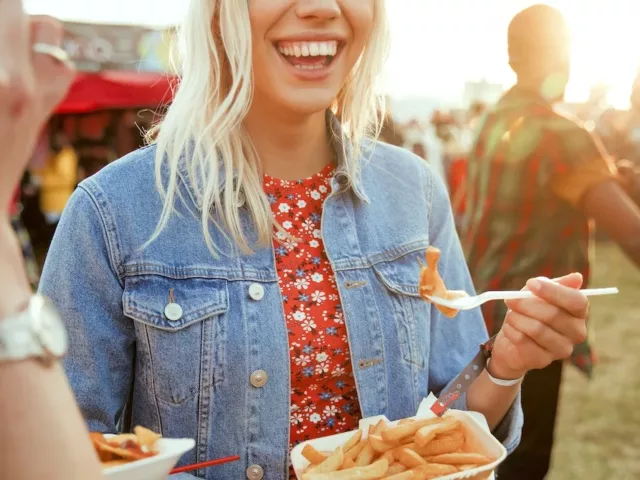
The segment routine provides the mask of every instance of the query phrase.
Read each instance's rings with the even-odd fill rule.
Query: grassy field
[[[594,379],[588,380],[573,368],[567,368],[563,390],[551,480],[583,479],[588,480],[640,480],[640,273],[627,261],[616,247],[608,245],[599,245],[596,251],[596,263],[592,287],[618,286],[621,291],[620,295],[593,299],[592,304],[592,322],[593,338],[601,362],[595,373]]]

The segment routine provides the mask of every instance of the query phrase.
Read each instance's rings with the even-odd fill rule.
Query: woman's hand
[[[27,16],[22,9],[21,2],[17,0],[5,0],[0,7],[0,143],[3,147],[3,153],[0,159],[0,220],[7,215],[9,204],[33,151],[37,139],[43,126],[54,108],[61,101],[68,90],[74,75],[71,65],[55,59],[49,55],[33,53],[33,45],[39,43],[60,47],[62,43],[63,32],[61,24],[53,18],[44,16]]]
[[[32,153],[39,134],[51,112],[67,92],[74,75],[72,67],[49,56],[33,53],[33,44],[38,43],[59,47],[62,43],[62,25],[50,17],[30,17],[25,14],[20,0],[0,0],[0,144],[3,150],[0,159],[0,286],[0,318],[15,312],[26,300],[31,292],[24,267],[21,248],[10,223],[9,214],[10,203]]]
[[[507,301],[508,311],[503,326],[496,339],[490,363],[489,373],[496,378],[509,379],[520,378],[530,370],[544,368],[554,361],[569,358],[573,351],[574,346],[587,339],[587,320],[589,301],[579,290],[583,281],[582,275],[575,273],[553,281],[543,278],[529,280],[526,287],[535,294],[537,298]]]

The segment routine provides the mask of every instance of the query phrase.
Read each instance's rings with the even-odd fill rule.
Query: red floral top
[[[311,439],[357,429],[361,417],[350,355],[347,332],[334,273],[325,252],[321,232],[321,219],[323,204],[330,191],[330,183],[334,170],[332,165],[312,177],[297,181],[287,181],[266,177],[264,187],[276,220],[294,239],[289,239],[283,232],[276,232],[274,243],[276,262],[289,336],[291,385],[290,447]]]

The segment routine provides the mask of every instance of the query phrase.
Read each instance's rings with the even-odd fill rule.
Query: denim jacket
[[[290,418],[290,386],[288,337],[272,246],[258,248],[250,255],[233,252],[214,258],[205,244],[192,189],[182,180],[176,211],[158,239],[142,250],[158,222],[162,204],[153,179],[155,147],[147,147],[118,160],[81,184],[72,197],[57,228],[43,274],[41,292],[53,299],[67,323],[71,350],[64,367],[91,431],[114,432],[128,425],[143,425],[168,437],[193,437],[198,444],[179,461],[183,465],[238,454],[241,461],[188,474],[179,474],[179,478],[278,480],[287,479]],[[437,395],[475,355],[488,336],[480,310],[462,312],[454,319],[447,319],[418,295],[419,262],[429,244],[441,248],[440,270],[449,289],[474,291],[455,228],[445,186],[423,160],[404,150],[381,143],[370,143],[363,151],[358,178],[349,178],[345,167],[350,155],[340,155],[331,193],[324,205],[321,234],[335,274],[345,316],[360,406],[364,416],[385,415],[392,420],[414,415],[420,402],[431,390]],[[510,452],[518,444],[523,421],[519,397],[494,433]],[[182,315],[164,314],[171,290]],[[217,245],[225,246],[225,236],[212,226],[210,231]],[[466,399],[463,395],[452,408],[466,409]],[[186,178],[183,164],[179,177]]]

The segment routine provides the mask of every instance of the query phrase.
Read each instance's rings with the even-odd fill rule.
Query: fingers
[[[584,280],[580,273],[572,273],[561,277],[555,278],[551,281],[570,288],[578,289],[581,288]]]
[[[532,279],[527,282],[527,286],[531,292],[548,303],[564,310],[575,317],[582,318],[586,318],[588,313],[589,301],[578,289],[569,287],[562,284],[553,282],[549,280],[541,278]],[[577,284],[577,280],[566,279],[564,283]]]
[[[63,38],[63,28],[61,23],[52,17],[41,15],[34,15],[30,17],[31,31],[31,45],[38,44],[50,45],[56,47],[61,47]],[[34,54],[37,59],[41,61],[46,61],[54,63],[61,63],[51,56],[42,54]]]
[[[550,353],[553,358],[567,358],[572,354],[574,346],[574,340],[556,331],[541,321],[522,314],[518,312],[510,311],[507,315],[506,321],[508,325],[534,342],[542,349]]]
[[[68,91],[74,76],[73,64],[61,50],[63,39],[63,28],[61,23],[52,17],[44,16],[32,16],[31,21],[31,31],[32,45],[46,46],[53,47],[54,51],[50,53],[41,49],[37,52],[32,52],[32,61],[35,75],[36,87],[36,92],[39,98],[41,110],[38,114],[37,122],[43,122]]]
[[[542,347],[534,341],[527,335],[518,330],[509,323],[503,323],[502,332],[505,336],[517,349],[520,357],[528,359],[526,370],[537,369],[543,368],[547,366],[555,360],[554,355],[550,352]]]
[[[583,342],[587,337],[586,316],[580,317],[575,317],[563,310],[539,298],[513,301],[509,302],[510,310],[508,316],[512,312],[526,318],[534,319],[538,324],[554,331],[570,340],[575,344]]]
[[[22,8],[22,2],[15,0],[0,2],[0,112],[4,115],[8,113],[13,121],[22,114],[31,100],[33,88],[33,80],[31,66],[29,59],[29,38],[28,19]],[[6,128],[3,124],[1,128]]]

